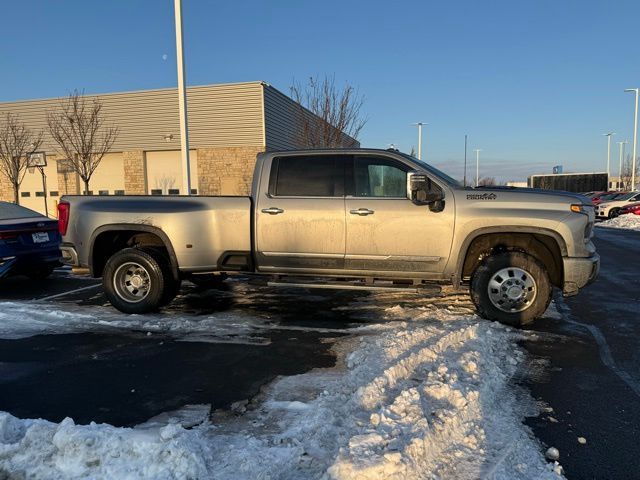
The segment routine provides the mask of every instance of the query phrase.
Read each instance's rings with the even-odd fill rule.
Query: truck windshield
[[[400,152],[399,153],[403,156],[418,164],[427,171],[433,174],[444,181],[452,186],[462,187],[462,183],[438,169],[410,155]]]

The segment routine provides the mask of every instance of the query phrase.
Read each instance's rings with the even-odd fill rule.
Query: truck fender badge
[[[467,200],[495,200],[497,197],[497,195],[493,193],[485,193],[481,194],[467,194],[466,197]]]

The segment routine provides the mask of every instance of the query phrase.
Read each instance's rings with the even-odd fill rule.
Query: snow
[[[178,412],[164,413],[134,428],[118,428],[104,424],[77,425],[69,418],[58,424],[42,420],[20,419],[0,412],[0,476],[54,479],[95,478],[141,479],[206,478],[225,479],[362,479],[483,478],[504,479],[561,478],[561,466],[544,460],[544,450],[522,422],[525,416],[538,413],[534,400],[514,382],[526,358],[516,343],[523,333],[476,317],[465,303],[450,296],[446,309],[435,301],[402,303],[390,294],[379,294],[343,307],[380,322],[353,329],[333,346],[339,358],[337,367],[276,379],[256,398],[231,411],[208,414],[208,406],[190,406]],[[131,316],[105,319],[89,308],[45,312],[39,305],[11,303],[11,307],[28,325],[12,322],[4,304],[0,305],[0,335],[7,337],[34,334],[45,329],[75,331],[85,328],[125,328],[127,324],[143,331],[178,331],[181,335],[206,334],[210,328],[223,328],[222,335],[276,327],[270,323],[229,314],[221,327],[218,318],[176,317],[161,328],[162,318]]]
[[[225,343],[269,343],[266,339],[252,335],[260,328],[266,328],[265,319],[244,315],[233,311],[227,312],[218,312],[214,315],[177,315],[170,313],[147,315],[126,315],[109,308],[97,307],[81,307],[73,305],[66,305],[62,307],[58,304],[31,302],[0,302],[0,338],[9,339],[22,338],[40,334],[53,334],[124,331],[167,335],[183,341],[191,341]]]
[[[640,231],[640,215],[626,214],[612,219],[601,222],[596,224],[597,227],[608,228],[626,229],[629,230]]]

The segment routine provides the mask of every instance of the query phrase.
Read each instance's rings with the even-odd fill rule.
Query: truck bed
[[[70,204],[71,218],[65,240],[74,243],[78,251],[79,264],[89,265],[92,248],[102,231],[112,231],[116,228],[128,229],[137,224],[146,231],[162,235],[165,242],[169,241],[180,270],[187,272],[207,271],[215,268],[224,255],[234,252],[251,252],[251,213],[252,203],[250,197],[188,196],[65,196],[62,200]],[[82,244],[88,240],[90,244]]]

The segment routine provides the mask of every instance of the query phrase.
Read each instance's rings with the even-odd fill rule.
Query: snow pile
[[[6,413],[0,413],[0,478],[70,479],[75,478],[110,479],[144,478],[155,479],[165,479],[206,478],[208,470],[205,463],[207,444],[200,432],[186,430],[176,422],[161,427],[133,429],[119,428],[104,424],[76,425],[68,418],[58,424],[40,420],[19,420]]]
[[[66,305],[62,308],[55,304],[31,302],[0,302],[0,338],[15,339],[41,334],[59,334],[93,332],[106,332],[121,331],[162,334],[187,341],[214,341],[218,343],[232,342],[237,343],[255,343],[264,340],[253,336],[257,329],[262,328],[267,320],[233,311],[221,312],[210,315],[177,315],[171,312],[148,315],[127,315],[114,310],[101,307],[81,307],[73,305]]]
[[[596,224],[597,227],[612,228],[640,231],[640,215],[626,214],[612,219],[601,222]]]
[[[522,423],[523,416],[536,414],[534,401],[512,383],[524,356],[515,343],[518,332],[467,314],[453,313],[431,306],[412,307],[394,306],[383,311],[389,321],[357,331],[361,335],[344,338],[336,346],[341,368],[314,371],[301,375],[281,378],[271,384],[257,399],[235,413],[217,412],[211,424],[205,423],[187,430],[161,416],[131,430],[103,425],[76,426],[69,418],[58,425],[40,420],[19,420],[7,414],[0,415],[0,473],[22,477],[51,478],[211,478],[222,479],[255,478],[301,479],[330,478],[338,480],[363,479],[481,478],[506,479],[559,478],[553,466],[544,460],[541,447]]]

